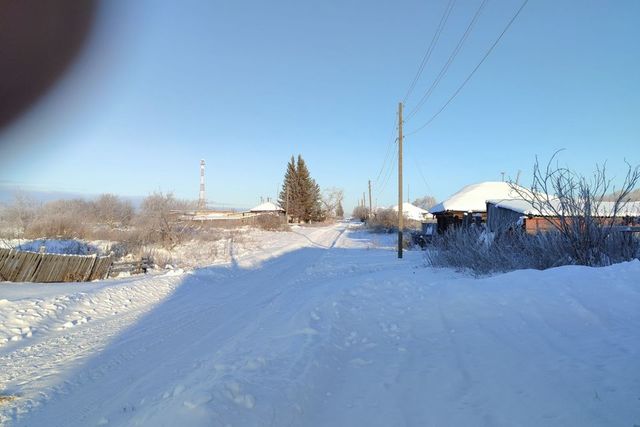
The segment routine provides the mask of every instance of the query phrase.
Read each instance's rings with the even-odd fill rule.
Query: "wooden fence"
[[[153,264],[150,259],[146,257],[142,257],[140,260],[127,262],[114,262],[111,267],[109,271],[109,276],[114,277],[123,272],[126,272],[132,274],[140,274],[145,273],[151,268]]]
[[[0,281],[25,282],[70,282],[89,281],[106,278],[113,261],[112,256],[100,257],[93,255],[88,256],[74,255],[63,255],[21,251],[0,248]]]

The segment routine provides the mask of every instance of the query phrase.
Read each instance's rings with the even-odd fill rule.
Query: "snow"
[[[512,189],[510,184],[506,182],[484,182],[476,184],[469,185],[454,194],[449,198],[431,208],[428,212],[435,213],[450,211],[475,212],[486,212],[486,201],[489,200],[515,199],[519,198],[517,193]]]
[[[79,255],[97,254],[101,255],[107,253],[109,248],[114,243],[102,240],[98,241],[91,241],[68,239],[35,239],[31,240],[23,239],[2,239],[0,242],[0,248],[10,248],[22,251],[39,252],[41,247],[45,247],[45,253]]]
[[[402,203],[403,215],[410,219],[420,221],[427,219],[433,218],[433,215],[430,214],[429,211],[416,206],[408,202]],[[392,208],[396,213],[398,210],[398,205],[394,205]]]
[[[488,201],[494,203],[496,207],[507,209],[527,215],[544,216],[555,216],[556,214],[550,209],[546,209],[542,210],[538,207],[534,207],[530,202],[520,199],[508,199],[506,200],[490,200]],[[629,216],[636,217],[640,216],[640,202],[628,202],[620,206],[615,216],[618,217],[624,217]],[[599,203],[598,209],[598,213],[593,213],[597,216],[613,216],[615,207],[615,202],[604,201]],[[562,210],[556,198],[549,201],[559,213]]]
[[[278,206],[271,202],[265,202],[251,209],[250,212],[284,212],[284,210]]]
[[[351,222],[322,227],[296,227],[289,233],[260,232],[230,246],[230,258],[209,267],[141,277],[76,284],[0,284],[1,333],[10,339],[0,346],[0,394],[18,398],[0,403],[0,424],[11,426],[125,426],[292,425],[321,426],[460,425],[523,426],[632,425],[640,423],[640,311],[640,261],[599,268],[569,266],[543,271],[524,270],[478,280],[450,270],[425,268],[421,251],[409,251],[398,261],[393,247],[373,244],[372,236]]]

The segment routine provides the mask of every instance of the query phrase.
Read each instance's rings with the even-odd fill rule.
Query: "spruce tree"
[[[310,219],[318,222],[326,220],[326,215],[322,207],[321,198],[321,191],[319,185],[312,178],[312,196],[313,204]]]
[[[324,220],[324,212],[322,208],[320,187],[311,177],[305,162],[299,154],[296,162],[293,156],[287,166],[283,184],[279,197],[279,204],[283,209],[287,210],[287,188],[288,190],[288,214],[291,219],[299,222],[320,221]]]
[[[292,218],[292,219],[298,217],[299,213],[298,204],[297,205],[298,199],[296,196],[298,194],[297,175],[295,160],[293,156],[287,166],[281,192],[279,196],[279,204],[281,208],[287,210],[286,214]]]
[[[315,184],[311,177],[305,162],[302,157],[298,155],[296,172],[297,172],[298,191],[299,211],[299,219],[305,222],[309,222],[313,217],[315,206]]]

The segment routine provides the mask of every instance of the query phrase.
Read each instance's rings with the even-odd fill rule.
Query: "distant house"
[[[450,227],[474,223],[479,224],[484,223],[487,219],[487,200],[495,200],[514,199],[518,198],[518,194],[513,189],[509,183],[503,182],[484,182],[466,186],[447,199],[439,203],[428,211],[435,216],[438,226],[438,231],[442,232]]]
[[[266,202],[258,205],[251,209],[250,210],[249,212],[254,213],[264,213],[281,214],[285,212],[285,210],[281,208],[272,202]]]
[[[555,228],[555,224],[559,224],[560,220],[556,214],[562,211],[557,201],[552,200],[553,209],[543,210],[522,199],[503,199],[501,200],[487,200],[487,227],[489,231],[494,232],[506,231],[512,229],[521,228],[529,234],[534,234]],[[614,223],[621,226],[640,226],[640,202],[628,202],[614,214],[615,203],[606,201],[599,204],[599,212],[594,212],[594,217],[609,220],[615,216]]]
[[[422,221],[434,218],[434,216],[427,210],[416,206],[408,202],[402,203],[403,216],[407,217],[408,219],[418,221]],[[391,208],[396,212],[398,211],[398,205],[396,205]]]

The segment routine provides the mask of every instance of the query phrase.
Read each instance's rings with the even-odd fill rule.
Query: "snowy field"
[[[640,261],[603,268],[565,267],[544,271],[520,271],[477,280],[453,271],[425,268],[421,252],[407,252],[403,261],[395,258],[393,238],[365,233],[352,224],[343,223],[321,228],[298,228],[286,233],[260,232],[229,247],[223,259],[211,259],[211,267],[80,284],[0,284],[0,395],[16,397],[0,402],[0,425],[33,426],[507,426],[640,426]]]

